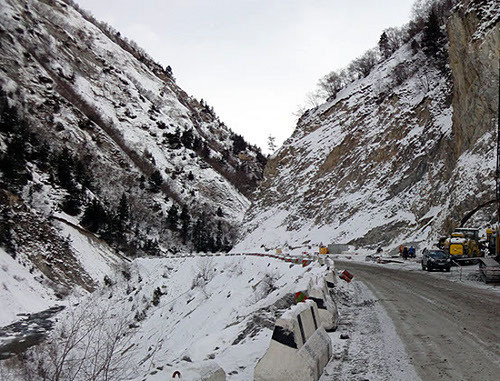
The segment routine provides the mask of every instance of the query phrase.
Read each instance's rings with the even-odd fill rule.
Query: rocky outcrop
[[[496,133],[496,111],[498,107],[498,11],[495,0],[469,1],[457,8],[448,25],[451,75],[443,75],[424,54],[405,45],[391,57],[375,67],[369,76],[353,83],[337,94],[336,98],[304,114],[298,123],[295,131],[267,166],[258,199],[246,215],[243,238],[237,248],[243,250],[262,243],[267,247],[331,242],[370,245],[398,245],[403,241],[423,241],[430,244],[440,235],[458,225],[465,214],[493,197],[495,193]],[[474,220],[469,223],[489,222],[494,214],[483,213],[482,221]],[[395,74],[401,64],[404,68],[404,81]]]
[[[455,138],[455,153],[457,158],[468,149],[473,149],[484,134],[493,130],[498,120],[498,96],[500,37],[500,26],[499,22],[500,15],[498,3],[494,1],[468,1],[458,7],[447,23],[447,30],[449,38],[449,56],[453,79],[453,134]]]

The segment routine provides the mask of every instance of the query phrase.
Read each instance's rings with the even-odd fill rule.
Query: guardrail
[[[310,257],[298,256],[299,257],[273,254],[261,253],[204,253],[202,254],[194,255],[182,254],[169,256],[166,258],[183,258],[204,257],[227,256],[248,256],[267,257],[276,259],[284,261],[289,263],[293,265],[302,265],[303,267],[307,266],[312,263],[315,259]]]

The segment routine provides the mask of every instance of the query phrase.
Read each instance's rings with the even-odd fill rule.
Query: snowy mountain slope
[[[170,67],[162,68],[137,47],[111,28],[94,20],[91,16],[73,6],[71,1],[32,1],[2,0],[0,39],[2,46],[0,60],[2,68],[0,82],[8,104],[15,107],[40,145],[49,147],[49,157],[68,156],[86,177],[87,184],[78,181],[57,187],[52,178],[39,162],[30,163],[30,178],[17,192],[29,193],[35,207],[48,214],[62,210],[81,219],[86,208],[96,200],[109,216],[116,215],[125,194],[123,207],[128,213],[123,237],[105,236],[110,222],[95,225],[93,230],[114,245],[131,253],[139,251],[157,253],[159,248],[175,250],[185,246],[208,250],[230,245],[235,235],[235,228],[249,205],[249,197],[260,178],[265,159],[257,148],[249,145],[220,121],[211,107],[189,96],[176,85]],[[4,154],[13,140],[12,135],[2,135]],[[209,247],[201,247],[199,236],[208,237]],[[74,172],[68,176],[76,178],[78,174]]]
[[[136,259],[128,266],[124,266],[113,276],[107,286],[79,299],[72,299],[68,306],[59,316],[59,322],[47,347],[34,350],[45,351],[52,345],[58,345],[69,335],[61,335],[62,329],[72,327],[73,320],[80,322],[75,337],[85,334],[87,328],[92,332],[90,339],[94,340],[93,334],[97,331],[109,332],[119,326],[123,326],[124,340],[118,343],[117,350],[121,374],[117,379],[154,380],[171,378],[173,371],[191,362],[196,364],[209,359],[215,360],[225,371],[230,380],[249,380],[253,378],[253,369],[268,347],[275,321],[294,301],[293,294],[297,291],[305,290],[311,278],[324,274],[325,268],[311,263],[308,267],[296,266],[270,258],[232,256],[195,257]],[[89,327],[86,323],[87,319],[96,316],[102,317]],[[339,285],[339,291],[350,292]],[[80,356],[77,349],[71,356]]]
[[[70,295],[83,295],[94,290],[104,283],[105,278],[131,260],[117,254],[108,244],[87,231],[58,216],[54,216],[50,221],[41,213],[21,202],[18,197],[4,191],[0,193],[0,213],[2,217],[0,232],[5,240],[5,231],[9,232],[8,246],[0,251],[1,272],[0,276],[2,311],[0,318],[0,327],[18,320],[17,314],[33,313],[57,305],[66,305],[65,298]]]
[[[263,245],[278,247],[287,244],[292,246],[330,242],[381,245],[399,245],[401,241],[431,241],[458,223],[466,212],[494,197],[495,142],[498,78],[499,27],[497,22],[498,6],[482,20],[471,10],[478,2],[472,1],[454,15],[448,25],[450,36],[449,54],[452,77],[448,78],[432,65],[420,49],[412,47],[410,42],[403,46],[388,59],[376,66],[367,77],[356,81],[338,93],[335,99],[305,113],[298,122],[296,130],[266,167],[264,181],[257,194],[256,200],[245,217],[243,238],[234,250],[243,251]],[[476,30],[483,30],[482,38],[472,39]],[[422,35],[416,35],[417,46]],[[482,220],[489,223],[491,216]],[[457,83],[465,83],[459,89]]]

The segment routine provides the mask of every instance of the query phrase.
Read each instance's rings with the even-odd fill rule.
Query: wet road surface
[[[492,291],[473,287],[457,282],[453,282],[433,276],[419,270],[412,271],[387,268],[380,266],[369,266],[357,263],[336,261],[337,267],[345,268],[354,274],[355,278],[367,285],[385,308],[405,346],[411,361],[422,380],[500,380],[500,295]]]

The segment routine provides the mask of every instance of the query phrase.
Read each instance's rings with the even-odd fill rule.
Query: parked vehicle
[[[449,272],[451,268],[451,261],[449,256],[442,250],[425,250],[422,254],[422,259],[421,263],[422,265],[422,269],[425,270],[430,271],[434,269],[440,269],[441,271],[445,270],[445,271]]]

